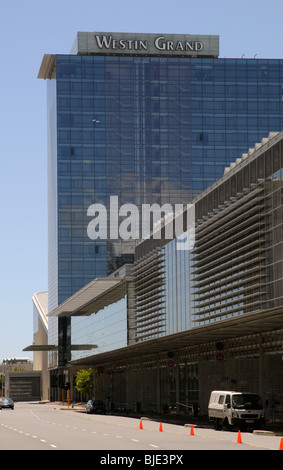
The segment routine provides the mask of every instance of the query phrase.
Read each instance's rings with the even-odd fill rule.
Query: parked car
[[[86,405],[86,412],[89,413],[98,413],[105,414],[106,412],[106,407],[103,401],[101,400],[89,400]]]
[[[0,409],[6,408],[10,408],[10,409],[14,410],[14,401],[10,398],[1,398],[0,401]]]

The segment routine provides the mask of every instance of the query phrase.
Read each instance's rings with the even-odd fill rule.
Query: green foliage
[[[4,388],[5,384],[5,375],[0,373],[0,390],[2,390]]]
[[[89,370],[82,369],[77,372],[75,380],[75,386],[77,390],[81,393],[85,393],[89,395],[93,395],[94,381],[94,372],[92,368],[87,369]]]

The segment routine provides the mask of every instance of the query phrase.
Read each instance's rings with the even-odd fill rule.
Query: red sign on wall
[[[223,360],[224,358],[224,354],[222,352],[218,352],[216,355],[216,359],[219,360]]]

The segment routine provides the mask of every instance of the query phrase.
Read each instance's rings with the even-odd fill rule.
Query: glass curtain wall
[[[87,208],[94,203],[108,204],[110,195],[118,195],[120,204],[133,203],[139,207],[143,203],[186,203],[222,175],[224,168],[271,131],[280,131],[282,127],[282,78],[283,62],[278,60],[202,59],[142,57],[57,56],[56,68],[57,72],[58,238],[58,304],[96,277],[106,275],[132,259],[132,250],[124,250],[117,241],[89,240],[86,229],[91,218],[87,217]]]
[[[173,240],[163,247],[164,255],[164,279],[165,295],[166,299],[165,303],[166,329],[166,334],[172,334],[186,330],[191,327],[191,317],[190,313],[191,307],[191,286],[190,263],[190,252],[186,250],[178,250],[176,240]]]
[[[89,355],[98,354],[112,350],[122,348],[127,346],[127,297],[126,297],[102,309],[95,314],[90,316],[80,317],[73,317],[72,322],[72,345],[81,345],[83,344],[96,346],[92,350],[72,351],[72,360],[80,359]]]
[[[190,111],[189,65],[178,60],[130,57],[105,57],[57,56],[58,167],[58,304],[96,277],[104,276],[118,268],[125,262],[132,262],[132,250],[126,251],[117,241],[89,240],[87,233],[87,227],[90,221],[86,211],[91,204],[98,203],[108,207],[110,195],[119,196],[119,204],[132,203],[140,207],[142,203],[184,203],[191,197],[190,138],[189,125]]]
[[[108,275],[125,263],[133,261],[133,245],[117,240],[89,240],[87,229],[90,219],[86,214],[90,204],[99,203],[108,208],[110,195],[119,196],[119,204],[132,203],[140,208],[143,203],[186,203],[221,176],[225,167],[269,133],[281,130],[283,125],[283,102],[282,98],[283,60],[266,60],[139,57],[57,55],[56,60],[56,81],[50,79],[48,97],[50,110],[49,129],[51,138],[49,175],[51,187],[49,194],[50,214],[52,221],[49,238],[49,289],[50,309],[54,308],[95,278]],[[55,323],[50,330],[55,332],[58,327]],[[170,331],[177,327],[171,323]],[[69,324],[64,327],[69,331]]]
[[[192,185],[194,196],[203,189],[222,176],[224,166],[235,160],[245,153],[270,132],[280,132],[283,127],[282,113],[283,107],[282,95],[283,60],[233,59],[197,59],[191,61],[192,153],[192,172],[193,178]]]

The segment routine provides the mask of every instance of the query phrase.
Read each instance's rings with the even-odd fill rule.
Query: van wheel
[[[214,428],[215,430],[219,430],[219,432],[222,428],[222,425],[220,424],[220,420],[216,419],[214,421]]]
[[[232,425],[230,425],[228,419],[226,418],[224,422],[224,427],[226,431],[231,431],[232,427]]]

